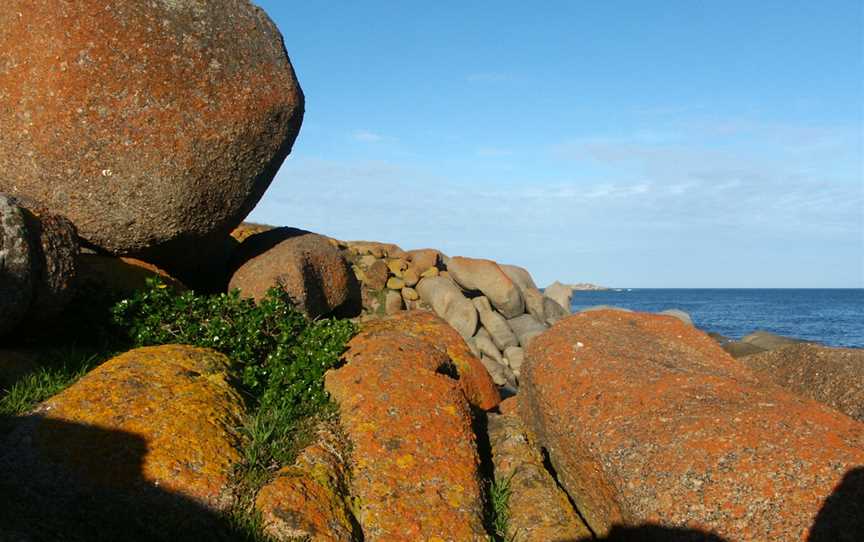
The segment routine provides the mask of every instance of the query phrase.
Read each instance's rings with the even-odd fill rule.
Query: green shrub
[[[235,375],[252,397],[268,408],[278,408],[282,417],[289,419],[302,417],[313,413],[327,401],[323,386],[323,373],[336,365],[347,341],[356,331],[354,324],[347,320],[322,319],[311,321],[294,309],[284,293],[272,288],[259,303],[240,298],[237,290],[228,294],[198,295],[192,292],[176,293],[154,278],[148,282],[148,288],[114,306],[113,321],[128,337],[135,346],[180,343],[212,348],[227,355],[235,363]]]

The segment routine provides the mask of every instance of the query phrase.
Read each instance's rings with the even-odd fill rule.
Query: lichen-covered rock
[[[82,284],[127,294],[146,288],[148,279],[157,278],[169,287],[178,292],[182,292],[188,290],[183,283],[173,277],[163,270],[151,264],[136,259],[92,254],[82,254],[79,258],[79,282]]]
[[[217,248],[258,202],[293,145],[303,116],[304,100],[278,30],[262,10],[245,0],[156,1],[152,2],[80,0],[60,3],[52,0],[6,0],[0,4],[0,90],[0,186],[0,191],[27,196],[71,220],[87,242],[113,253],[134,255],[166,266],[197,263],[211,245]]]
[[[23,209],[7,197],[0,193],[0,335],[8,332],[19,324],[30,307],[33,294],[33,281],[31,247]]]
[[[230,232],[230,237],[239,243],[244,241],[244,240],[252,235],[275,229],[275,226],[268,225],[249,222],[243,222]]]
[[[661,527],[699,529],[733,540],[804,540],[824,502],[849,471],[864,463],[864,425],[826,406],[759,382],[752,372],[726,354],[710,337],[674,318],[650,314],[600,311],[569,316],[535,339],[528,348],[522,372],[519,413],[540,446],[546,448],[559,479],[592,530],[602,537],[616,524],[631,528],[647,522]],[[864,499],[835,502],[835,517],[864,517]],[[843,538],[840,524],[819,527],[836,539]]]
[[[777,384],[806,397],[819,401],[836,409],[859,421],[864,423],[864,349],[829,348],[813,344],[791,344],[778,349],[741,358],[739,361],[754,371],[760,380]]]
[[[559,488],[551,475],[545,468],[539,450],[530,443],[524,427],[517,415],[501,415],[489,413],[487,420],[488,431],[496,482],[507,483],[509,490],[509,498],[507,502],[508,517],[506,539],[515,542],[536,542],[590,540],[591,534],[571,505],[566,494]]]
[[[348,241],[344,243],[351,252],[360,256],[367,255],[371,255],[377,258],[407,258],[407,253],[395,244],[370,241]]]
[[[232,465],[240,459],[236,429],[241,422],[243,399],[229,384],[226,370],[230,360],[215,351],[188,346],[170,345],[135,349],[107,361],[61,393],[44,402],[9,435],[0,450],[0,488],[9,484],[19,488],[24,515],[39,513],[25,505],[33,499],[52,510],[51,521],[72,517],[81,521],[94,520],[88,513],[98,514],[100,505],[136,510],[136,518],[115,518],[122,525],[156,521],[149,513],[157,512],[172,515],[158,520],[176,526],[186,521],[201,520],[201,512],[226,510],[232,503],[228,484]]]
[[[479,465],[469,406],[458,382],[448,375],[453,369],[449,356],[418,333],[413,321],[422,327],[427,325],[418,311],[407,317],[391,319],[386,326],[364,330],[350,343],[346,354],[347,364],[326,374],[326,388],[339,406],[340,420],[352,444],[353,468],[352,487],[356,502],[355,512],[365,540],[441,540],[478,541],[487,539],[482,521],[483,507],[478,469]]]
[[[421,299],[432,307],[433,311],[447,322],[465,339],[472,337],[476,331],[478,322],[478,314],[472,302],[466,298],[458,286],[448,277],[439,276],[425,278],[418,283],[416,289]]]
[[[424,271],[430,268],[436,268],[442,264],[443,258],[443,254],[439,251],[435,249],[416,249],[407,251],[408,256],[412,263],[412,265],[422,273]]]
[[[347,444],[335,428],[324,423],[317,431],[315,442],[300,452],[294,464],[280,469],[272,480],[261,489],[256,498],[256,509],[260,511],[264,532],[276,540],[285,541],[303,538],[312,542],[351,542],[359,538],[358,527],[351,511],[348,456]]]
[[[478,291],[487,297],[492,305],[506,318],[512,318],[525,313],[524,299],[518,286],[501,268],[495,261],[462,257],[452,257],[448,263],[447,270],[453,280],[466,290]]]
[[[668,309],[659,312],[659,314],[664,315],[672,316],[691,326],[694,325],[692,318],[689,313],[679,309]]]
[[[364,323],[362,337],[373,337],[379,334],[397,333],[419,339],[447,356],[455,368],[459,376],[459,384],[471,405],[483,410],[494,409],[500,402],[500,394],[479,359],[472,354],[465,340],[449,325],[442,319],[427,311],[418,310],[416,311],[405,311],[393,316]],[[352,346],[360,339],[356,338],[352,340]]]
[[[250,236],[236,250],[232,267],[236,269],[229,280],[229,290],[239,289],[242,296],[261,300],[271,287],[277,287],[286,292],[294,305],[311,318],[331,313],[342,305],[355,300],[359,303],[359,287],[354,276],[340,251],[326,237],[310,232],[293,228],[278,228]]]

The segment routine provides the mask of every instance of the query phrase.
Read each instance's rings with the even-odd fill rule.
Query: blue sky
[[[489,258],[528,267],[541,287],[554,280],[634,287],[864,287],[864,37],[864,15],[860,1],[562,2],[360,2],[259,0],[280,28],[306,97],[306,117],[294,150],[249,220],[301,227],[340,238],[390,241],[406,248],[436,247],[448,254]]]

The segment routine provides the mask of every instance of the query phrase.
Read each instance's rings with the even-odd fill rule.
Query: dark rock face
[[[812,344],[794,344],[770,351],[744,357],[739,360],[754,371],[760,379],[785,387],[799,394],[829,405],[859,421],[864,422],[864,350],[860,349],[828,348]]]
[[[0,336],[19,323],[29,308],[32,295],[31,252],[23,210],[8,198],[0,194]]]
[[[304,100],[278,30],[263,11],[244,0],[211,0],[101,1],[5,0],[0,7],[0,191],[33,199],[70,219],[87,242],[112,253],[135,255],[165,265],[177,260],[191,261],[224,238],[255,206],[291,149],[303,118]]]
[[[569,316],[532,341],[525,354],[518,409],[528,428],[547,451],[560,481],[593,531],[601,536],[615,534],[616,525],[628,529],[650,522],[662,528],[697,528],[731,540],[803,540],[818,530],[823,540],[843,540],[848,525],[841,518],[864,517],[864,500],[839,500],[832,505],[831,520],[817,520],[838,484],[864,462],[864,425],[826,406],[760,382],[752,372],[726,354],[710,337],[676,319],[653,314],[598,311]]]
[[[47,321],[63,309],[74,291],[79,249],[74,226],[65,218],[27,209],[19,205],[17,201],[0,194],[0,336],[23,323],[39,323]]]
[[[292,228],[278,228],[248,237],[238,248],[234,257],[236,269],[229,283],[229,291],[238,288],[243,296],[261,300],[270,287],[280,287],[285,291],[298,309],[312,318],[330,313],[355,298],[359,299],[359,286],[341,253],[326,237],[306,231]]]

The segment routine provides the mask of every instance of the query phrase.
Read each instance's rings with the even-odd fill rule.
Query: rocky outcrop
[[[744,357],[739,361],[754,371],[760,380],[780,385],[796,393],[828,405],[859,421],[864,423],[864,349],[829,348],[813,344],[792,344],[770,351]]]
[[[507,415],[488,414],[488,430],[494,468],[495,480],[510,490],[507,502],[508,530],[504,538],[516,542],[547,542],[557,540],[591,540],[591,534],[571,505],[567,496],[557,485],[554,479],[544,466],[541,454],[530,442],[523,424],[515,413]]]
[[[487,297],[492,305],[506,318],[512,318],[523,314],[525,310],[524,300],[516,283],[500,268],[498,264],[490,260],[461,257],[452,257],[447,265],[447,269],[454,281],[467,290],[480,292]]]
[[[297,137],[304,110],[304,99],[277,29],[264,12],[245,0],[201,0],[197,2],[116,2],[108,5],[96,0],[59,3],[49,0],[11,0],[0,3],[0,48],[5,54],[0,70],[0,110],[8,112],[0,117],[0,191],[30,197],[71,220],[87,242],[112,253],[134,255],[170,268],[199,265],[205,252],[220,250],[225,235],[245,217],[262,196]]]
[[[769,332],[760,330],[745,336],[741,339],[742,343],[748,344],[766,351],[784,347],[790,345],[806,342],[802,340],[779,335]]]
[[[0,194],[0,335],[7,333],[23,323],[36,324],[48,321],[65,307],[73,293],[77,274],[79,248],[74,226],[65,218],[49,214],[42,209],[22,207],[16,200]]]
[[[113,518],[132,529],[157,513],[173,516],[168,524],[178,525],[189,510],[226,510],[232,502],[228,483],[232,465],[240,459],[235,429],[240,423],[243,401],[229,383],[226,370],[230,360],[211,350],[188,346],[168,345],[136,349],[111,359],[56,396],[43,403],[9,435],[0,450],[0,486],[17,487],[18,500],[10,505],[21,506],[20,515],[37,514],[26,503],[36,502],[53,510],[51,518],[69,526],[69,516],[85,520],[97,495],[123,510],[135,510],[136,520],[128,517]],[[98,520],[113,521],[109,516]]]
[[[289,541],[303,538],[312,542],[352,542],[362,536],[351,511],[348,463],[348,447],[337,427],[327,423],[317,429],[315,442],[300,452],[294,464],[280,469],[271,481],[258,492],[255,505],[260,512],[265,534],[278,541]]]
[[[573,292],[573,288],[557,281],[544,288],[544,294],[556,302],[569,313],[570,310]]]
[[[688,325],[693,326],[694,324],[692,318],[689,313],[679,309],[669,309],[658,312],[658,314],[670,316],[674,317],[680,320],[684,323]]]
[[[362,332],[350,342],[346,355],[347,365],[326,374],[326,388],[339,405],[340,419],[351,442],[353,458],[352,491],[356,499],[355,512],[365,540],[447,540],[474,541],[487,540],[482,521],[483,507],[478,469],[479,463],[468,402],[458,382],[449,376],[455,369],[449,356],[418,335],[418,329],[426,327],[425,313],[392,320],[387,326]]]
[[[234,255],[234,271],[228,286],[229,290],[239,289],[242,296],[261,300],[272,286],[281,288],[300,311],[312,318],[327,314],[353,301],[359,304],[359,287],[341,253],[331,240],[318,234],[293,228],[278,228],[250,236],[239,246]]]
[[[473,336],[477,330],[478,314],[472,302],[465,297],[459,287],[449,278],[440,276],[421,279],[417,286],[417,291],[421,299],[432,307],[433,311],[459,332],[462,337],[467,339]]]
[[[804,540],[822,504],[849,471],[864,462],[864,425],[830,408],[759,382],[753,373],[724,353],[711,338],[674,318],[647,314],[598,311],[570,316],[533,341],[527,350],[519,401],[520,416],[548,454],[562,484],[593,531],[603,536],[616,526],[631,527],[647,522],[670,528],[687,526],[713,532],[731,540]],[[863,517],[864,500],[840,502],[837,517]],[[841,526],[820,526],[842,540]]]

